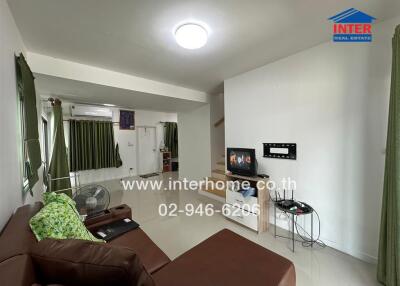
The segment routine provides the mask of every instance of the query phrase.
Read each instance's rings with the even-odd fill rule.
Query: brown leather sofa
[[[208,285],[216,286],[220,285],[287,286],[295,286],[295,270],[293,264],[288,260],[226,229],[222,230],[185,253],[171,262],[162,250],[140,228],[129,232],[106,244],[77,240],[45,240],[37,242],[29,226],[29,219],[42,208],[42,203],[20,207],[11,218],[0,236],[0,285],[8,286],[55,285],[73,286],[82,285],[92,285],[167,286]]]

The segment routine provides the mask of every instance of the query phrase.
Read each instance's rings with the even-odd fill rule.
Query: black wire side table
[[[311,234],[310,245],[312,248],[314,243],[313,236],[313,217],[314,209],[309,205],[305,203],[292,200],[281,200],[274,202],[274,238],[279,237],[292,240],[292,253],[295,249],[295,241],[302,242],[305,241],[300,241],[295,239],[295,217],[306,215],[311,215],[311,224],[310,226],[311,230]],[[281,211],[290,216],[292,221],[291,223],[292,227],[292,231],[291,236],[285,236],[277,235],[276,228],[277,210]],[[290,228],[289,233],[290,235]]]

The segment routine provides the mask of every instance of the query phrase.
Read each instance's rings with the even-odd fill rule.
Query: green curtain
[[[164,142],[165,146],[168,147],[168,148],[171,153],[172,158],[177,158],[178,156],[178,127],[176,122],[167,122],[165,123]]]
[[[70,120],[70,170],[74,172],[77,171],[105,168],[117,167],[117,154],[114,142],[113,122],[109,122],[82,120]]]
[[[69,171],[68,160],[64,134],[63,118],[61,104],[60,100],[55,100],[53,103],[53,118],[54,122],[53,137],[53,146],[51,159],[49,169],[52,181],[48,183],[51,185],[50,189],[51,191],[66,190],[64,193],[72,197],[71,183],[69,177],[70,176]],[[53,180],[59,178],[64,178],[68,176],[68,179]]]
[[[15,58],[16,66],[17,89],[21,101],[23,112],[22,110],[23,137],[23,141],[25,154],[23,154],[24,158],[24,171],[29,183],[29,189],[31,193],[33,187],[39,179],[37,170],[39,169],[42,163],[38,129],[38,119],[36,103],[36,95],[34,81],[34,77],[22,53],[17,57]]]
[[[384,183],[381,218],[378,264],[378,270],[377,277],[379,281],[385,285],[390,286],[400,285],[400,189],[400,25],[396,28],[392,43],[393,49],[393,53],[389,112],[386,152]]]

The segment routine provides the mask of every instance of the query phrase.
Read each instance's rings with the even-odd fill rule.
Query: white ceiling
[[[34,52],[148,78],[208,92],[214,92],[220,88],[223,80],[328,40],[331,35],[331,26],[327,18],[351,7],[361,10],[375,17],[380,21],[400,15],[400,0],[360,0],[356,1],[312,0],[229,0],[222,1],[212,0],[132,0],[128,1],[92,0],[68,0],[64,1],[44,0],[8,0],[9,4],[28,50]],[[172,33],[174,28],[185,20],[201,21],[207,24],[211,30],[208,44],[200,50],[184,50],[175,43]]]
[[[105,104],[114,104],[120,107],[132,109],[138,109],[159,111],[168,112],[182,112],[194,109],[204,104],[200,102],[152,94],[130,90],[101,85],[85,82],[39,74],[35,74],[35,83],[37,91],[41,97],[56,97],[74,103]]]

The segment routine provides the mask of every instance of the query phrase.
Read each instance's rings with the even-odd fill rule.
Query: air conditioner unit
[[[74,116],[93,117],[112,118],[112,110],[109,108],[99,106],[81,105],[72,105],[71,108],[71,115]]]

